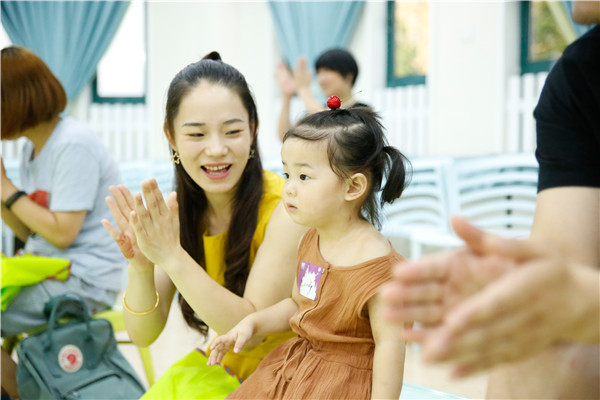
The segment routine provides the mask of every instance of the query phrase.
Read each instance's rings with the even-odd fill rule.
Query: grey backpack
[[[132,368],[117,348],[112,326],[108,320],[90,318],[84,301],[77,295],[69,294],[52,298],[45,307],[50,320],[46,330],[26,338],[18,344],[17,353],[19,361],[17,369],[17,382],[19,395],[23,399],[138,399],[146,392]],[[64,322],[58,322],[62,317],[72,317]]]

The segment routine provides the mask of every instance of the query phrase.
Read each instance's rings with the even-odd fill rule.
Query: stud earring
[[[180,164],[180,156],[177,150],[174,150],[174,151],[171,157],[171,161],[175,164]]]
[[[247,159],[253,159],[255,155],[255,149],[251,149],[249,154],[249,158]]]

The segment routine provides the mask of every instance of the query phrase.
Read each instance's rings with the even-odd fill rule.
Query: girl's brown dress
[[[394,250],[384,256],[351,267],[338,267],[328,264],[320,254],[317,230],[311,229],[302,240],[298,256],[298,283],[300,295],[299,311],[290,319],[290,326],[298,335],[275,348],[259,365],[256,371],[226,398],[235,399],[370,399],[371,395],[373,354],[375,347],[366,306],[367,301],[376,293],[381,284],[391,279],[391,267],[405,259]]]

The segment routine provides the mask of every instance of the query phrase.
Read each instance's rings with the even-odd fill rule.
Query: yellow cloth
[[[8,305],[20,291],[21,287],[35,284],[47,279],[55,279],[63,281],[69,278],[70,272],[70,260],[66,259],[52,258],[28,254],[23,254],[25,255],[12,257],[1,256],[1,310],[4,311]]]
[[[264,187],[263,192],[263,196],[259,205],[257,227],[251,243],[250,258],[250,265],[252,265],[258,249],[262,243],[267,225],[275,208],[281,199],[283,190],[283,178],[272,172],[265,170],[263,174]],[[227,231],[221,234],[213,236],[203,235],[206,269],[208,275],[221,285],[225,284],[224,275],[226,267],[224,256]]]
[[[206,357],[195,350],[171,366],[143,397],[143,399],[184,399],[223,398],[236,387],[230,387],[232,378],[221,366],[206,367]],[[264,237],[266,227],[275,208],[281,199],[283,188],[283,179],[275,173],[265,170],[263,174],[264,182],[264,191],[259,207],[257,226],[251,245],[250,260],[251,266]],[[262,359],[275,347],[286,340],[297,335],[291,331],[266,337],[263,343],[252,350],[238,354],[228,353],[224,358],[221,364],[242,380],[249,376],[256,368]],[[220,284],[224,286],[224,274],[226,266],[224,256],[227,231],[219,235],[211,236],[203,235],[205,255],[206,270],[210,277]],[[221,397],[213,392],[215,386],[219,386],[221,380],[226,387]],[[209,368],[211,384],[203,383],[207,376]]]
[[[223,399],[240,385],[239,379],[231,375],[224,367],[216,366],[207,366],[207,357],[201,350],[197,350],[190,353],[171,366],[165,375],[143,395],[142,399]]]

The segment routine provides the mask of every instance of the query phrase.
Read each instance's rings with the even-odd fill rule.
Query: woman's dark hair
[[[391,203],[396,199],[400,197],[408,181],[407,177],[410,170],[410,161],[397,149],[388,145],[383,128],[376,113],[368,108],[364,107],[357,108],[328,110],[306,116],[302,119],[284,135],[283,142],[291,138],[297,138],[309,141],[327,141],[327,152],[330,165],[335,174],[344,179],[355,173],[364,173],[369,181],[369,187],[362,206],[362,216],[379,229],[381,225],[380,220],[380,207],[385,203]],[[377,192],[382,192],[378,202]],[[385,177],[386,181],[382,190],[382,182]]]
[[[327,51],[326,51],[319,56],[315,63],[315,69],[318,73],[319,68],[326,68],[338,72],[344,77],[351,73],[352,77],[352,85],[354,85],[358,76],[359,70],[356,61],[349,51],[342,49],[332,49]]]
[[[34,127],[39,124],[51,121],[59,115],[66,107],[67,99],[63,86],[43,61],[37,55],[25,48],[16,46],[12,46],[1,49],[1,86],[0,90],[1,96],[1,138],[10,140],[26,129]]]
[[[243,295],[249,271],[250,248],[257,224],[259,203],[263,193],[263,182],[262,167],[257,140],[258,118],[256,106],[251,92],[244,77],[237,69],[221,61],[219,53],[211,52],[198,62],[188,65],[173,78],[168,90],[164,126],[165,132],[173,138],[174,132],[174,120],[177,116],[182,99],[203,81],[228,88],[238,94],[248,114],[250,128],[253,139],[251,147],[255,156],[249,159],[237,186],[233,212],[225,248],[225,287],[239,296]],[[207,227],[206,223],[207,199],[203,189],[190,177],[181,164],[175,164],[176,193],[179,205],[180,229],[180,238],[182,246],[198,264],[205,268],[205,255],[202,237]],[[196,314],[184,298],[179,294],[179,301],[184,318],[188,325],[205,335],[208,333],[208,327]]]

